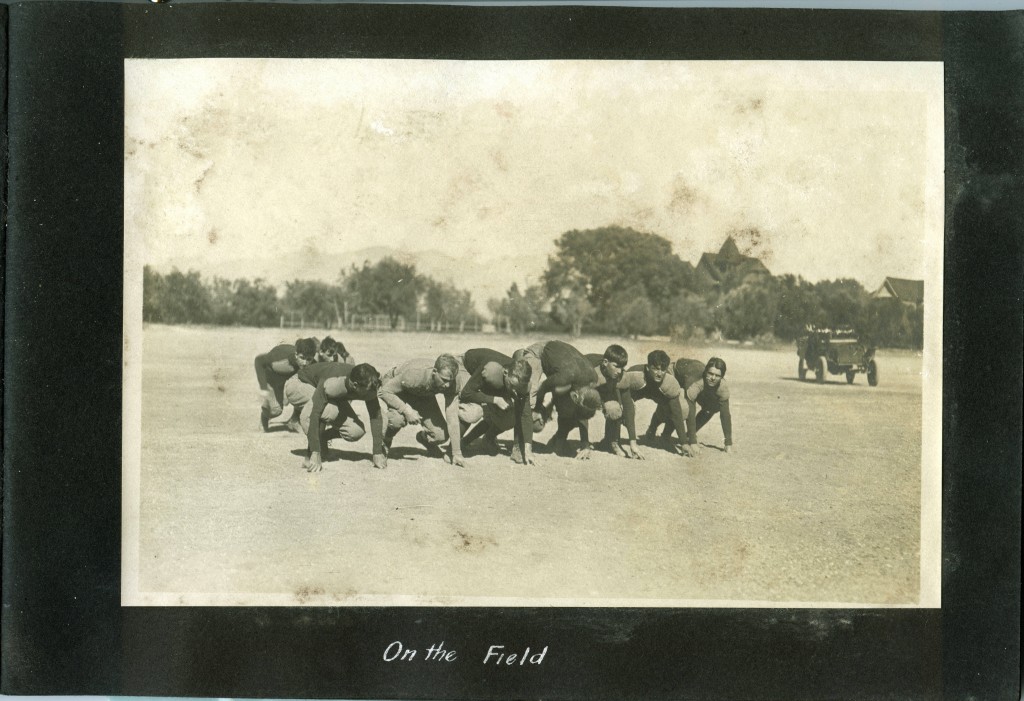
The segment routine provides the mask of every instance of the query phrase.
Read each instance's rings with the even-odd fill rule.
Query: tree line
[[[503,298],[489,300],[490,319],[502,330],[518,333],[538,332],[603,333],[614,335],[668,335],[680,341],[721,340],[790,341],[803,333],[807,325],[855,328],[877,346],[922,348],[923,307],[890,299],[874,299],[856,279],[838,279],[811,283],[798,276],[747,275],[742,272],[726,273],[720,281],[708,280],[673,252],[669,240],[623,227],[606,227],[592,230],[565,232],[556,242],[556,249],[538,283],[522,288],[513,283]],[[470,292],[420,274],[413,265],[386,258],[342,271],[336,284],[304,280],[289,281],[281,292],[261,279],[205,280],[195,271],[161,274],[147,267],[144,271],[143,317],[146,322],[262,326],[277,326],[283,313],[298,314],[309,327],[343,328],[360,315],[386,316],[393,329],[403,320],[422,318],[427,329],[463,324],[478,325],[482,320]]]
[[[539,282],[524,289],[513,283],[504,298],[490,301],[489,308],[498,323],[517,333],[556,329],[578,335],[584,331],[617,335],[668,335],[680,341],[696,341],[713,338],[743,341],[791,341],[804,333],[807,325],[854,328],[876,345],[887,347],[922,348],[923,338],[923,308],[919,305],[907,305],[892,299],[873,299],[870,292],[854,279],[825,280],[813,284],[797,276],[748,275],[743,269],[726,273],[720,281],[711,281],[673,253],[671,243],[660,236],[617,226],[565,233],[556,241],[556,250]]]
[[[336,328],[346,326],[352,318],[367,315],[384,315],[394,329],[400,320],[422,315],[426,326],[482,321],[470,293],[418,273],[414,265],[404,264],[392,258],[386,258],[372,265],[368,263],[342,272],[338,284],[307,280],[294,280],[286,283],[282,291],[263,280],[213,278],[205,281],[197,271],[182,272],[176,269],[163,275],[148,266],[144,268],[143,291],[143,320],[152,323],[233,325],[262,327],[279,326],[283,314],[301,317],[309,327]]]

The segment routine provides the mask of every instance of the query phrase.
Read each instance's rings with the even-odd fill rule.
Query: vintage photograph
[[[125,63],[122,606],[939,607],[940,590],[944,142],[941,62],[270,59],[127,59]]]

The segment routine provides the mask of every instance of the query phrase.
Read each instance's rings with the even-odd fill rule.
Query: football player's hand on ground
[[[700,456],[700,448],[698,444],[687,444],[679,446],[680,452],[683,456],[688,457],[694,458]]]
[[[312,452],[308,457],[304,459],[303,466],[310,473],[322,471],[323,467],[320,452]]]
[[[611,453],[616,456],[626,458],[630,457],[627,451],[618,443],[613,441],[607,446]]]
[[[639,449],[638,445],[636,441],[630,441],[629,446],[625,449],[626,457],[637,460],[644,460],[645,458]]]
[[[380,469],[385,469],[387,466],[387,457],[382,454],[376,454],[372,456],[372,463],[375,468]]]

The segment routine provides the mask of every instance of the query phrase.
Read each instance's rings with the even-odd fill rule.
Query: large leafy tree
[[[279,306],[275,287],[260,279],[250,281],[246,278],[233,281],[233,307],[236,323],[257,327],[274,326],[279,323]]]
[[[345,294],[341,287],[320,281],[295,280],[287,283],[283,301],[284,308],[300,314],[307,324],[317,325],[327,328],[338,325],[343,315]]]
[[[595,309],[589,300],[585,291],[580,288],[563,288],[560,294],[553,299],[551,305],[551,316],[554,321],[562,326],[575,337],[582,334],[583,326],[593,318]]]
[[[143,321],[148,322],[163,322],[163,308],[166,298],[166,286],[162,275],[154,270],[149,266],[145,266],[143,273]]]
[[[610,307],[608,320],[617,333],[623,334],[633,337],[643,334],[653,334],[658,330],[659,320],[657,311],[641,285],[636,284],[618,292],[612,297]]]
[[[144,274],[143,307],[145,319],[149,321],[175,324],[180,323],[207,323],[211,316],[211,300],[209,291],[204,285],[197,270],[183,273],[176,269],[163,276],[145,267]]]
[[[470,292],[458,289],[449,284],[436,281],[428,278],[424,280],[423,305],[432,324],[438,325],[456,323],[460,324],[477,319],[477,315]]]
[[[674,339],[681,340],[686,340],[694,338],[702,338],[710,331],[715,328],[716,324],[712,310],[703,296],[690,292],[682,292],[670,301],[663,314],[663,327],[667,329]]]
[[[410,317],[415,315],[420,294],[424,287],[424,281],[417,273],[414,265],[401,263],[393,258],[387,257],[372,265],[365,263],[360,269],[354,266],[342,277],[342,288],[356,303],[357,308],[367,313],[388,315],[391,328],[396,328],[401,317]]]
[[[789,275],[776,278],[778,297],[778,308],[774,323],[774,332],[777,337],[784,340],[793,340],[802,334],[808,324],[820,322],[824,318],[824,313],[813,285],[800,277]]]
[[[213,281],[207,285],[211,301],[210,323],[221,325],[236,325],[241,323],[236,314],[234,295],[234,284],[231,280],[215,277]]]
[[[742,285],[731,291],[722,298],[715,311],[716,320],[721,331],[729,339],[744,340],[772,332],[778,306],[778,295],[775,282],[769,278]]]
[[[905,304],[896,299],[874,299],[865,304],[860,322],[860,329],[866,340],[875,345],[888,347],[919,348],[923,347],[923,306]]]
[[[856,279],[848,279],[826,280],[816,283],[814,287],[821,309],[821,315],[815,322],[832,327],[851,327],[856,326],[861,317],[864,304],[868,298],[868,294],[860,283]]]
[[[513,282],[504,298],[491,300],[488,305],[500,325],[503,321],[513,333],[525,333],[536,328],[543,320],[543,311],[547,304],[547,300],[543,289],[537,286],[527,287],[525,291],[520,291],[518,284]]]
[[[691,267],[675,255],[669,241],[654,234],[639,232],[630,228],[612,226],[589,230],[565,232],[557,241],[555,254],[549,258],[543,281],[549,295],[557,299],[565,297],[575,299],[582,295],[598,318],[609,321],[614,315],[613,305],[622,291],[637,287],[656,307],[661,308],[691,284]]]

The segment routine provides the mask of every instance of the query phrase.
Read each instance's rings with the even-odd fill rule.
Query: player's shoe
[[[565,457],[570,456],[568,448],[568,443],[566,439],[556,436],[555,436],[548,444],[554,454],[560,456]]]
[[[388,427],[385,431],[382,441],[382,449],[384,457],[386,458],[390,457],[393,441],[398,432],[398,430]]]
[[[425,431],[419,431],[416,435],[417,442],[426,449],[428,456],[433,457],[443,457],[443,452],[440,447],[429,439]]]
[[[492,456],[499,455],[501,451],[497,439],[497,434],[489,430],[483,437],[481,441],[482,452]]]

